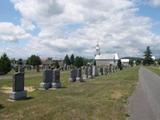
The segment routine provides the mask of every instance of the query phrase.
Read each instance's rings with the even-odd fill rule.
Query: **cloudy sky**
[[[93,57],[95,53],[95,47],[98,42],[101,47],[101,52],[106,53],[112,53],[117,52],[121,56],[142,56],[146,46],[150,46],[154,55],[160,58],[160,0],[0,0],[0,54],[7,53],[11,57],[20,58],[25,58],[33,54],[38,55],[42,57],[51,57],[62,58],[66,53],[71,54],[71,53],[88,57]]]

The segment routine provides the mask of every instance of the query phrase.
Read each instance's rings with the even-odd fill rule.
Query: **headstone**
[[[27,96],[27,91],[24,90],[24,73],[16,73],[13,77],[12,83],[13,81],[12,86],[12,91],[9,97],[10,99],[14,100],[18,100],[25,99]]]
[[[82,75],[82,73],[81,68],[78,68],[77,71],[76,81],[78,81],[83,82]]]
[[[104,72],[105,70],[105,75],[109,74],[108,73],[108,70],[106,66],[105,68]]]
[[[88,78],[93,78],[92,75],[92,66],[89,66],[88,69]]]
[[[96,66],[92,66],[92,76],[95,77],[96,75]]]
[[[69,80],[71,82],[75,82],[76,81],[77,71],[76,69],[72,69],[70,73],[70,77]]]
[[[54,70],[53,71],[53,75],[52,88],[60,88],[61,87],[60,76],[60,70],[56,69]]]
[[[88,77],[88,67],[87,65],[84,69],[83,80],[86,80]]]
[[[23,73],[25,72],[25,69],[23,65],[19,65],[18,68],[18,72]]]
[[[100,75],[98,73],[98,69],[96,65],[95,68],[95,76],[96,76]]]
[[[112,65],[109,65],[109,73],[113,72],[112,71]]]
[[[40,82],[40,87],[46,90],[50,88],[51,88],[52,84],[53,75],[53,71],[51,70],[44,70],[43,75],[43,80],[41,84]]]
[[[101,66],[100,70],[100,74],[103,75],[103,68]]]

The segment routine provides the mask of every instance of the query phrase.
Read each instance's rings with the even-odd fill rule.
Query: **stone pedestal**
[[[21,91],[17,92],[11,92],[9,98],[13,100],[17,100],[26,99],[27,97],[27,91]]]

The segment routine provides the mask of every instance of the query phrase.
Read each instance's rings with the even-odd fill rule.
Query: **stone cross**
[[[27,93],[24,89],[24,73],[17,73],[15,74],[14,74],[12,82],[12,91],[9,98],[15,100],[25,99],[27,97]]]

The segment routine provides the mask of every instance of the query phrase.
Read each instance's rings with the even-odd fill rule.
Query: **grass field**
[[[149,69],[159,75],[160,75],[160,67],[150,66],[151,67],[146,67]]]
[[[107,76],[101,76],[91,80],[87,80],[86,82],[80,83],[79,82],[73,83],[68,82],[69,75],[68,72],[61,73],[61,79],[63,88],[57,90],[53,90],[43,91],[38,90],[40,82],[41,82],[42,78],[41,74],[37,74],[36,76],[30,77],[26,77],[25,84],[27,86],[33,87],[36,91],[29,92],[28,95],[32,97],[31,99],[14,102],[7,101],[8,97],[8,94],[3,93],[2,87],[11,87],[11,80],[0,80],[0,120],[41,120],[125,120],[128,115],[127,114],[125,106],[127,105],[127,99],[132,93],[137,83],[138,77],[138,69],[137,67],[131,68],[111,74]],[[31,73],[27,73],[28,75]]]

